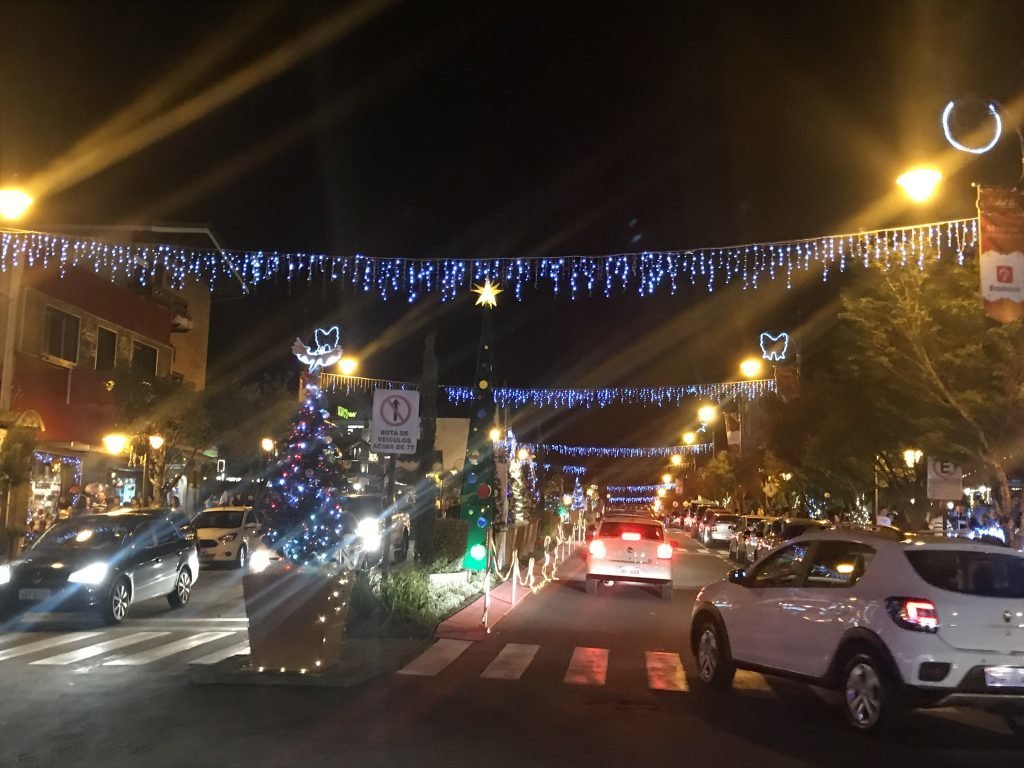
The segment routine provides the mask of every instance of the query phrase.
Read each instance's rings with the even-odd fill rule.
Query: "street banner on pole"
[[[419,392],[414,390],[394,390],[376,389],[373,394],[373,405],[370,428],[370,450],[389,455],[408,455],[416,452],[419,435]]]
[[[959,501],[962,496],[963,473],[962,468],[942,459],[928,458],[927,463],[927,495],[930,500],[943,501]]]
[[[1000,322],[1011,322],[1024,316],[1024,231],[1024,195],[1019,190],[978,186],[980,254],[979,260],[981,292],[986,313]]]

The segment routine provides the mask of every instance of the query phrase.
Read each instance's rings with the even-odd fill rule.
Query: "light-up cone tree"
[[[337,450],[329,433],[329,415],[323,395],[313,380],[306,380],[303,403],[291,422],[289,435],[279,449],[280,457],[268,479],[268,485],[261,507],[269,531],[268,541],[290,561],[302,565],[320,565],[338,556],[344,534],[341,517],[342,512],[336,489],[343,484],[344,477]]]
[[[491,431],[495,426],[496,409],[493,391],[494,351],[491,311],[496,307],[496,297],[502,290],[488,280],[481,286],[476,286],[473,291],[478,294],[477,305],[483,307],[483,316],[466,455],[459,517],[469,524],[467,543],[462,565],[466,569],[479,571],[486,568],[488,535],[495,513],[494,484],[495,471],[493,438]]]
[[[307,673],[320,671],[335,664],[340,658],[349,598],[353,582],[344,546],[353,538],[354,526],[344,519],[341,494],[344,482],[337,451],[329,432],[329,414],[315,374],[341,357],[338,328],[315,331],[313,348],[297,340],[292,348],[298,359],[309,367],[303,377],[301,406],[291,422],[289,437],[279,443],[280,458],[268,477],[268,485],[258,504],[268,531],[263,539],[269,548],[254,551],[249,572],[242,580],[248,624],[251,666],[258,671]],[[275,551],[281,558],[275,561],[269,552]]]

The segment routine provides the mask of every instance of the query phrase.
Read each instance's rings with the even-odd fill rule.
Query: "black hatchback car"
[[[164,596],[173,609],[186,604],[199,571],[195,539],[188,540],[180,527],[165,514],[154,510],[120,510],[76,517],[53,526],[16,560],[0,567],[0,609],[9,614],[25,609],[41,612],[96,610],[108,624],[117,624],[124,620],[132,603]]]

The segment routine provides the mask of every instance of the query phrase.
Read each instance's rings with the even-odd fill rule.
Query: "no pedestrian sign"
[[[374,391],[370,433],[370,449],[384,454],[399,455],[415,454],[419,433],[419,391],[378,389]]]

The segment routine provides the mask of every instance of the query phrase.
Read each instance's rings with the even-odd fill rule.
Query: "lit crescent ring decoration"
[[[955,107],[955,101],[949,101],[943,111],[942,118],[942,125],[945,137],[952,147],[958,150],[974,154],[983,154],[991,150],[997,143],[1001,137],[1002,131],[1002,120],[996,105],[992,102],[987,103],[988,112],[993,117],[995,125],[993,136],[988,143],[980,147],[968,147],[954,138],[949,123],[951,114]]]

